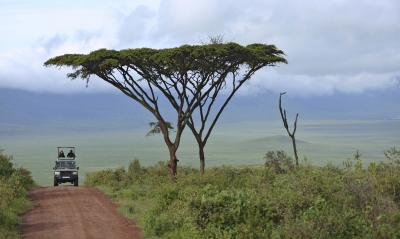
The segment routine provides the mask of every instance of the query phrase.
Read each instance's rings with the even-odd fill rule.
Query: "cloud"
[[[92,34],[87,34],[82,31],[73,36],[59,35],[46,39],[41,39],[34,47],[15,50],[9,52],[5,54],[0,54],[0,87],[23,89],[35,91],[61,92],[88,92],[109,90],[109,86],[99,80],[94,79],[90,84],[90,88],[86,89],[86,83],[82,81],[78,84],[77,82],[72,83],[65,77],[69,69],[58,69],[44,67],[43,63],[52,56],[77,52],[87,53],[96,49],[113,45],[114,44],[100,35]]]
[[[315,76],[311,75],[287,74],[278,73],[274,68],[270,70],[263,70],[256,75],[249,81],[247,83],[241,93],[242,95],[262,93],[263,92],[268,91],[276,93],[287,91],[294,95],[306,97],[329,95],[339,92],[353,94],[364,93],[362,92],[373,90],[383,90],[391,88],[399,87],[400,81],[400,71],[398,72],[377,74],[373,73],[363,73],[343,75],[319,75]]]
[[[42,38],[23,48],[12,48],[0,54],[0,87],[10,87],[61,92],[82,90],[81,84],[71,83],[65,77],[64,72],[59,72],[53,68],[47,69],[41,65],[48,57],[71,52],[87,52],[101,47],[116,48],[152,47],[156,48],[171,47],[188,43],[195,44],[207,40],[208,36],[223,35],[225,40],[247,44],[257,42],[274,44],[285,51],[289,64],[259,72],[242,93],[289,90],[295,95],[317,95],[332,94],[336,92],[356,93],[372,90],[380,90],[398,86],[400,71],[398,67],[400,62],[400,13],[400,2],[396,0],[377,1],[369,0],[348,1],[342,0],[323,1],[307,0],[302,1],[288,0],[253,0],[249,1],[207,0],[202,1],[174,0],[163,0],[159,1],[144,1],[137,3],[126,1],[112,8],[101,1],[92,9],[82,5],[76,15],[76,19],[69,24],[70,19],[61,14],[69,9],[61,11],[57,21],[60,26],[57,31],[56,24],[40,22],[43,26]],[[105,84],[95,83],[88,88],[93,91],[109,89]],[[51,36],[46,30],[47,26],[51,31]]]

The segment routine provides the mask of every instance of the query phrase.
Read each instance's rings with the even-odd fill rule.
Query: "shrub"
[[[127,175],[130,180],[134,180],[140,178],[140,177],[142,174],[142,172],[139,160],[137,159],[133,159],[135,160],[131,161],[128,167],[128,170]]]
[[[294,166],[293,163],[293,159],[289,156],[287,155],[285,151],[281,150],[279,151],[268,151],[265,156],[265,167],[272,170],[276,173],[284,173],[288,171],[288,170],[292,170]]]
[[[393,147],[385,151],[384,150],[384,154],[386,158],[386,159],[394,163],[399,164],[400,164],[400,150],[397,150],[396,147]]]
[[[307,165],[293,166],[293,161],[283,151],[267,152],[265,167],[228,167],[224,166],[211,168],[201,177],[198,170],[186,167],[178,167],[179,177],[177,184],[169,181],[166,164],[161,162],[154,166],[142,168],[138,162],[131,162],[127,172],[121,169],[89,174],[88,179],[96,185],[113,185],[113,195],[126,205],[127,210],[134,213],[147,236],[161,238],[314,238],[400,238],[400,166],[391,161],[371,164],[365,169],[361,166],[360,155],[351,159],[351,167],[345,169],[329,165],[322,167]],[[131,180],[130,177],[140,175],[140,180]],[[137,210],[145,207],[144,211]]]
[[[35,185],[30,174],[30,172],[22,168],[14,168],[12,161],[12,157],[4,154],[0,151],[0,238],[18,238],[17,227],[19,220],[18,215],[29,208],[29,202],[27,198],[27,191]]]
[[[11,176],[11,175],[14,171],[13,165],[12,162],[12,157],[10,156],[4,155],[1,150],[0,153],[0,177],[6,178],[7,177]]]

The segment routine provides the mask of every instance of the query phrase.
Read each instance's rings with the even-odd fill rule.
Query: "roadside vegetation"
[[[174,183],[169,180],[167,164],[161,163],[150,167],[141,167],[138,160],[132,161],[127,169],[122,168],[106,170],[88,174],[86,180],[86,185],[99,187],[114,198],[121,205],[120,210],[127,216],[135,219],[144,230],[146,237],[151,238],[330,238],[400,238],[400,151],[394,148],[385,152],[387,161],[363,165],[362,156],[359,152],[343,163],[343,167],[329,165],[318,167],[302,162],[297,168],[292,158],[282,151],[271,151],[266,154],[264,166],[254,167],[229,167],[225,166],[210,168],[202,177],[197,169],[181,167],[178,181]]]
[[[12,157],[4,154],[0,150],[0,238],[19,238],[20,236],[18,232],[18,225],[20,221],[19,215],[30,208],[30,203],[27,197],[27,191],[35,185],[29,171],[23,168],[15,168],[12,162]]]

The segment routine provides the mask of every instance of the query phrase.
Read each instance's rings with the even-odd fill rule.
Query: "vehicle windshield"
[[[74,161],[57,161],[56,164],[56,168],[61,169],[75,169],[76,167],[76,165]]]

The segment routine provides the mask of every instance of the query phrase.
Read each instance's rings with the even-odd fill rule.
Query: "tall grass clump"
[[[19,223],[19,214],[27,210],[30,206],[29,200],[27,198],[27,191],[35,185],[29,171],[23,168],[15,168],[12,162],[12,157],[4,154],[0,151],[0,238],[19,238],[20,236],[17,231],[17,227]]]
[[[123,177],[121,169],[104,171],[90,174],[86,183],[92,186],[100,186],[120,203],[122,212],[137,220],[149,238],[327,238],[400,238],[400,164],[397,160],[396,151],[385,152],[391,157],[385,162],[362,165],[362,156],[358,153],[346,163],[346,168],[329,165],[320,167],[304,164],[294,167],[293,160],[281,151],[266,153],[265,166],[249,167],[231,167],[223,166],[208,169],[204,175],[200,176],[198,170],[183,167],[179,169],[180,174],[178,182],[171,183],[166,172],[166,165],[162,163],[149,167],[141,167],[139,161],[133,161]]]

